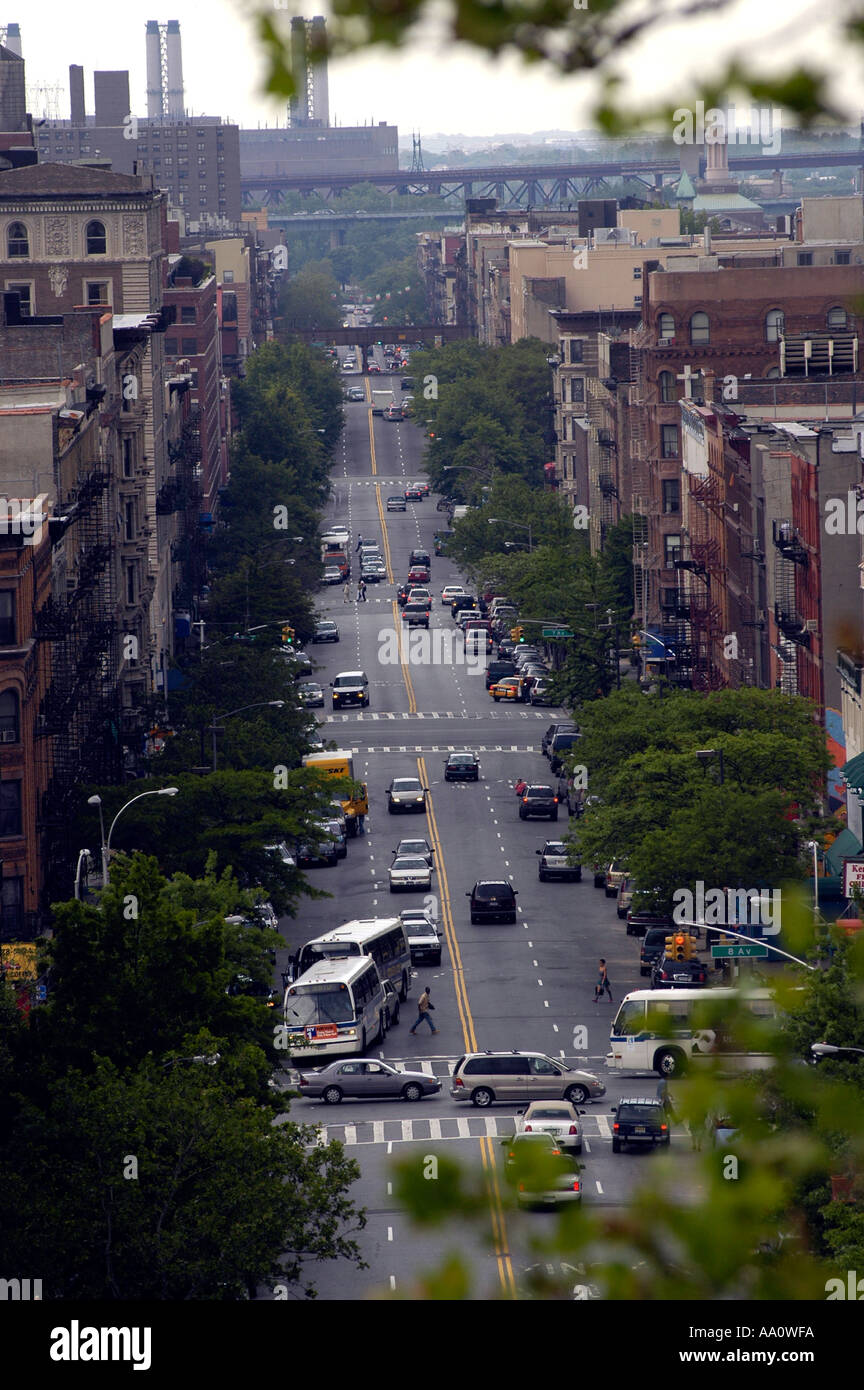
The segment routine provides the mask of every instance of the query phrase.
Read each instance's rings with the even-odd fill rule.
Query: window
[[[165,351],[167,355],[173,356],[177,355],[178,345],[178,340],[175,338],[165,338]]]
[[[182,337],[181,342],[181,351],[184,355],[189,354],[195,355],[198,351],[197,338]]]
[[[101,221],[93,220],[87,224],[85,232],[86,255],[105,255],[107,251],[107,242],[105,226]]]
[[[176,148],[177,148],[178,152],[188,150],[188,143],[186,142],[178,141]]]
[[[632,268],[632,275],[634,280],[642,280],[642,265],[637,265]]]
[[[661,483],[662,491],[662,510],[664,514],[680,512],[680,479],[662,479]]]
[[[766,314],[765,325],[765,336],[767,342],[777,342],[783,336],[784,330],[784,314],[782,310],[778,309],[772,309]]]
[[[135,517],[135,503],[133,499],[125,503],[125,540],[130,541],[135,539],[136,532]]]
[[[174,161],[172,156],[166,155],[163,161],[165,165],[173,165]]]
[[[679,454],[678,433],[678,426],[674,424],[663,424],[661,427],[661,457],[665,459],[672,458],[677,458]]]
[[[23,283],[7,283],[6,287],[8,292],[17,293],[19,298],[20,312],[23,317],[28,317],[32,315],[32,287],[30,283],[25,282]]]
[[[18,742],[20,737],[19,720],[19,697],[15,690],[9,689],[0,693],[0,743]]]
[[[666,568],[672,568],[676,560],[680,558],[681,544],[681,539],[680,535],[674,534],[664,536],[664,563]]]
[[[668,371],[664,371],[659,374],[658,381],[660,403],[674,403],[677,397],[675,378],[672,372]]]
[[[657,330],[660,341],[668,341],[675,338],[675,322],[673,316],[668,313],[663,313],[659,315],[657,322]]]
[[[12,222],[7,229],[7,252],[8,258],[29,258],[29,239],[26,227],[22,222]]]
[[[134,464],[134,443],[132,435],[125,435],[122,440],[123,458],[123,477],[130,478],[133,476]]]
[[[812,266],[813,262],[813,252],[799,252],[797,255],[797,262],[798,266]]]
[[[181,323],[186,324],[194,324],[196,321],[196,310],[194,305],[181,305]]]
[[[206,165],[207,161],[206,156],[199,156],[197,161],[199,166],[202,165]]]
[[[223,274],[222,279],[223,283],[234,283],[234,271],[230,269],[226,269]]]
[[[206,209],[209,200],[205,197],[199,198],[199,206]]]
[[[13,590],[0,590],[0,646],[14,646],[17,640],[16,629],[15,594]]]
[[[765,374],[766,379],[776,379],[780,377],[780,368],[775,366],[769,369]]]
[[[18,875],[4,878],[0,890],[0,929],[7,940],[19,940],[23,927],[23,877]]]
[[[136,581],[136,564],[129,564],[126,568],[126,602],[133,605],[136,601],[137,586]]]
[[[0,784],[0,837],[16,836],[21,834],[21,782],[16,780],[2,780]]]
[[[570,364],[580,364],[583,360],[584,341],[576,339],[569,339],[569,351],[567,359]]]
[[[850,251],[843,251],[837,250],[834,259],[836,265],[850,265]]]
[[[585,398],[585,385],[584,378],[564,378],[563,390],[565,403],[583,403]]]
[[[698,311],[690,318],[690,344],[707,344],[710,340],[710,328],[708,315],[703,311]]]
[[[531,1057],[530,1062],[531,1071],[534,1075],[543,1076],[553,1076],[560,1075],[559,1071],[553,1064],[553,1063],[544,1057]]]
[[[846,310],[838,305],[829,309],[827,316],[827,326],[829,330],[844,330],[847,326],[847,317]]]
[[[86,282],[86,303],[91,306],[104,305],[109,305],[108,286],[107,282]]]
[[[197,151],[204,151],[206,148],[206,144],[203,142],[199,142],[197,145]]]

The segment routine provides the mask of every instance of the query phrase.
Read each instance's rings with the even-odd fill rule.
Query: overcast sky
[[[168,0],[167,6],[141,7],[126,0],[86,0],[83,5],[61,0],[12,0],[6,17],[20,22],[28,86],[60,84],[60,116],[68,117],[68,64],[84,64],[88,112],[93,110],[92,70],[130,68],[133,112],[145,115],[145,20],[177,18],[181,27],[186,104],[190,114],[222,115],[245,125],[284,123],[284,106],[261,95],[261,64],[244,0]],[[329,77],[331,118],[344,125],[385,120],[398,124],[401,134],[442,132],[487,135],[504,132],[586,128],[590,123],[591,87],[583,78],[557,78],[551,71],[521,67],[515,60],[495,61],[428,41],[390,57],[380,49],[360,57],[331,63]],[[848,47],[841,62],[827,35],[836,7],[807,0],[740,0],[723,18],[667,28],[642,43],[623,68],[631,84],[628,105],[666,101],[689,104],[692,78],[709,73],[719,55],[739,51],[745,58],[782,63],[792,58],[823,59],[837,75],[836,91],[857,120],[863,49],[850,62]],[[287,0],[289,8],[276,11],[285,23],[304,7]],[[327,11],[327,5],[315,0],[304,9],[307,17]]]

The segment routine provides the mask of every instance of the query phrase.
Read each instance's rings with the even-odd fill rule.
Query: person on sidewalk
[[[418,1016],[413,1027],[408,1031],[413,1035],[421,1022],[426,1021],[429,1025],[433,1035],[438,1032],[431,1019],[430,1010],[434,1010],[434,1006],[431,1002],[430,997],[430,988],[428,984],[420,996],[418,1002]]]
[[[598,977],[595,985],[594,998],[595,1004],[603,996],[604,992],[609,996],[610,1003],[614,1003],[605,958],[600,958],[599,963]]]

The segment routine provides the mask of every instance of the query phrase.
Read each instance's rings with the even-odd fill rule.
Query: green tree
[[[324,271],[304,267],[288,280],[280,295],[278,313],[285,332],[289,335],[297,331],[322,330],[341,326],[341,310],[338,302],[339,286],[330,269]]]

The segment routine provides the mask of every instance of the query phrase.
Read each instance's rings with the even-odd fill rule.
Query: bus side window
[[[643,1003],[635,1001],[622,1006],[618,1016],[618,1027],[622,1035],[634,1035],[643,1030],[645,1022],[645,1007]]]

